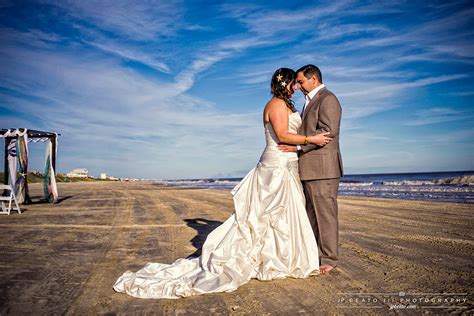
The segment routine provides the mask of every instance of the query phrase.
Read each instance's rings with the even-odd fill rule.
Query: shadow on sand
[[[26,202],[21,204],[20,207],[22,213],[26,211],[28,211],[28,207],[29,205],[42,204],[59,204],[68,199],[72,198],[74,196],[69,196],[59,197],[56,203],[53,203],[49,200],[43,196],[30,196],[30,200]]]
[[[197,250],[192,254],[187,257],[188,259],[195,258],[200,256],[202,251],[202,247],[206,239],[210,232],[211,232],[216,228],[224,222],[211,220],[203,218],[196,218],[192,219],[184,219],[188,226],[196,230],[198,235],[191,239],[192,244]]]
[[[52,202],[43,196],[34,196],[29,198],[31,198],[31,201],[24,205],[41,204],[47,204]],[[60,196],[55,204],[59,204],[68,199],[72,198],[73,196],[71,195],[69,196]]]

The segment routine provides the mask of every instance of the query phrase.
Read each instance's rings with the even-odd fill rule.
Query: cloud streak
[[[107,53],[111,53],[112,54],[128,60],[135,61],[143,64],[162,72],[169,73],[171,72],[169,67],[164,63],[156,60],[152,58],[147,54],[140,52],[135,51],[127,47],[121,47],[116,44],[104,44],[92,42],[87,42],[86,40],[85,44],[86,43],[99,49]]]
[[[474,113],[466,111],[460,111],[449,108],[432,108],[428,109],[422,110],[416,112],[416,118],[403,122],[404,125],[413,126],[428,125],[463,120],[467,120],[471,121],[474,117]]]
[[[177,1],[171,2],[155,1],[136,3],[138,2],[118,0],[120,1],[100,0],[83,1],[65,0],[58,1],[52,0],[43,0],[43,4],[53,5],[65,11],[70,16],[82,21],[86,21],[89,25],[93,25],[101,30],[108,31],[123,35],[132,40],[140,41],[145,40],[152,40],[158,38],[175,34],[180,23],[175,23],[182,18],[181,4]]]

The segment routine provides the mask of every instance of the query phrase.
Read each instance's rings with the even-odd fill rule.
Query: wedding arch
[[[10,185],[14,190],[19,203],[27,204],[31,202],[28,187],[28,143],[46,142],[45,164],[43,189],[45,198],[50,202],[56,203],[58,199],[58,194],[55,175],[56,173],[56,158],[59,133],[32,130],[23,128],[0,129],[0,137],[5,139],[4,164],[4,184]]]

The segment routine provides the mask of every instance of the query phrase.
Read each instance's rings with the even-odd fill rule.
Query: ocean
[[[457,171],[455,172],[434,172],[412,173],[372,174],[361,174],[347,175],[341,178],[339,193],[340,196],[353,196],[387,198],[395,198],[411,200],[422,200],[451,202],[474,203],[474,171]],[[242,178],[209,178],[204,179],[163,180],[155,181],[165,185],[203,189],[215,189],[230,190],[242,180]]]

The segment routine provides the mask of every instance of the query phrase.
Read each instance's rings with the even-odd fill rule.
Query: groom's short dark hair
[[[317,77],[319,82],[322,83],[323,83],[322,76],[320,69],[316,66],[311,64],[309,64],[299,68],[296,72],[296,73],[303,72],[303,75],[308,79],[312,77],[313,75]]]

